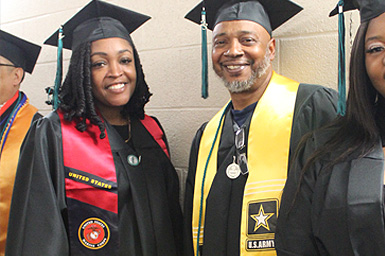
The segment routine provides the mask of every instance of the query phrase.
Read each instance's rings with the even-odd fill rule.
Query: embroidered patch
[[[87,248],[95,250],[100,249],[105,246],[108,242],[110,238],[110,231],[108,226],[105,222],[98,218],[89,218],[84,221],[80,226],[78,232],[78,236],[81,244]]]
[[[275,248],[274,238],[277,221],[278,213],[278,199],[269,199],[265,200],[254,201],[250,202],[248,206],[248,217],[247,226],[248,234],[247,232],[246,250],[267,250]]]

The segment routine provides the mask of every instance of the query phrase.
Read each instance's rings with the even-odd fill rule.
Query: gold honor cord
[[[271,80],[255,110],[251,121],[248,142],[248,165],[250,172],[245,188],[242,211],[241,232],[241,255],[250,255],[259,252],[263,255],[276,255],[274,248],[274,232],[257,233],[258,229],[263,228],[268,231],[270,229],[268,219],[277,217],[278,208],[282,190],[286,179],[292,122],[297,92],[299,83],[279,75],[273,72]],[[207,125],[202,136],[199,149],[194,192],[193,223],[193,232],[194,250],[197,251],[198,230],[200,229],[199,244],[203,245],[204,223],[206,206],[205,202],[215,175],[217,171],[217,158],[219,139],[214,140],[215,131],[219,130],[220,135],[223,125],[222,116],[227,107],[223,107]],[[262,202],[267,200],[276,204],[276,209],[274,213],[263,211]],[[253,203],[259,206],[257,213],[250,216],[249,208]],[[204,195],[201,194],[202,182],[205,174],[204,189]],[[208,159],[211,146],[214,145],[210,159]],[[206,174],[205,169],[206,161],[208,162]],[[199,218],[202,226],[199,229]],[[255,223],[249,223],[250,218]],[[203,209],[200,215],[200,208]]]
[[[198,246],[197,248],[198,239],[199,237],[199,244],[203,245],[204,223],[205,219],[206,199],[213,180],[216,173],[218,145],[220,140],[216,137],[222,133],[223,123],[225,113],[229,105],[229,103],[221,109],[207,125],[203,133],[200,144],[198,155],[194,190],[193,209],[192,231],[194,247],[194,254],[197,254]],[[202,195],[202,190],[204,191]]]

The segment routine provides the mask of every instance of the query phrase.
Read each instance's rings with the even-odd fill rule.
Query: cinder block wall
[[[203,100],[200,96],[200,27],[183,18],[186,13],[197,4],[200,0],[113,0],[109,2],[149,15],[153,18],[132,34],[135,43],[140,55],[147,81],[153,94],[154,94],[146,108],[148,114],[157,116],[163,125],[167,135],[171,149],[172,160],[180,175],[182,192],[187,171],[190,146],[196,130],[227,102],[229,95],[211,68],[209,72],[209,99]],[[277,40],[277,55],[274,61],[274,68],[279,73],[301,82],[321,84],[328,87],[337,88],[337,17],[328,18],[328,12],[336,6],[337,0],[294,0],[305,9],[288,22],[272,33]],[[4,30],[41,45],[56,29],[90,1],[87,0],[0,0],[0,28]],[[45,104],[46,96],[44,88],[53,84],[56,70],[56,48],[44,45],[33,75],[27,75],[21,87],[28,95],[32,104],[38,107],[41,113],[46,114],[51,111],[51,107]],[[359,22],[358,12],[347,15],[347,31],[351,28],[353,35]],[[66,51],[64,57],[66,70],[71,51]],[[347,37],[347,48],[349,53],[349,37]],[[211,42],[211,32],[208,40]]]

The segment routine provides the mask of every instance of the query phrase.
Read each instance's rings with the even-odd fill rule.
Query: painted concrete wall
[[[147,113],[158,117],[165,129],[171,149],[172,160],[180,175],[182,188],[187,170],[190,145],[196,131],[202,123],[208,120],[227,102],[229,95],[211,68],[209,72],[210,98],[204,101],[200,96],[200,27],[183,18],[186,13],[197,4],[200,0],[113,0],[109,2],[149,15],[153,18],[132,34],[135,43],[140,55],[147,81],[153,94],[154,94],[146,108]],[[304,83],[315,83],[336,89],[337,79],[337,17],[328,18],[329,11],[333,9],[338,0],[298,0],[294,1],[305,8],[302,12],[272,33],[277,40],[277,55],[273,64],[276,71],[281,74]],[[0,0],[0,28],[4,30],[41,45],[57,28],[90,1],[88,0]],[[33,75],[27,75],[22,85],[22,90],[28,94],[33,105],[37,106],[42,114],[48,114],[52,108],[44,103],[46,99],[44,88],[53,84],[56,66],[56,48],[44,45]],[[358,12],[347,15],[348,35],[351,26],[353,35],[359,22]],[[70,52],[65,51],[65,68],[67,68]],[[349,49],[349,37],[347,37],[347,44]]]

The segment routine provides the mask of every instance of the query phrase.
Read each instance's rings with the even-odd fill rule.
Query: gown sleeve
[[[35,122],[31,127],[22,145],[15,183],[11,207],[6,250],[6,256],[62,255],[61,256],[69,255],[69,250],[67,234],[64,221],[67,212],[65,200],[63,160],[62,155],[62,148],[60,126],[57,115],[53,113],[49,118],[42,118]]]
[[[278,221],[275,239],[277,254],[279,256],[310,255],[319,255],[317,251],[315,238],[313,234],[312,225],[313,212],[312,209],[312,202],[317,180],[317,172],[320,168],[320,163],[317,162],[313,165],[303,174],[302,169],[309,156],[313,153],[315,148],[312,136],[306,142],[305,146],[299,150],[290,169],[288,178],[283,192]]]
[[[291,157],[293,155],[302,137],[307,133],[317,129],[329,123],[337,117],[337,109],[338,95],[335,90],[317,85],[301,84],[299,88],[297,97],[292,130],[290,153]]]

